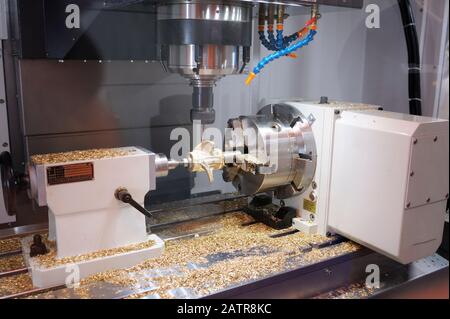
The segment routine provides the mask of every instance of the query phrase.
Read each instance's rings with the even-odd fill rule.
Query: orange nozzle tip
[[[284,26],[282,25],[277,25],[277,30],[278,30],[282,31],[284,28]]]
[[[312,30],[317,30],[317,26],[315,25],[311,25],[310,28]]]
[[[298,36],[300,37],[304,36],[303,35],[308,29],[309,28],[305,27],[303,28],[299,31],[298,32]]]
[[[252,72],[250,72],[245,82],[245,83],[247,86],[251,84],[251,83],[256,76],[256,74]]]
[[[295,59],[296,57],[297,59],[297,54],[293,53],[290,53],[288,56]]]

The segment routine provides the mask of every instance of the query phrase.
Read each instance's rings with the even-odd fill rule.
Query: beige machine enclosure
[[[449,141],[448,122],[434,119],[387,112],[367,111],[346,112],[336,121],[334,139],[328,224],[333,230],[405,264],[430,255],[438,249],[442,240],[446,201],[448,197],[449,181]]]

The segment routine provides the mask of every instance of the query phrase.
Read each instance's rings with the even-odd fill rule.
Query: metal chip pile
[[[0,273],[12,270],[20,269],[25,267],[25,263],[22,255],[18,254],[20,255],[16,255],[5,257],[0,258]]]
[[[31,156],[31,161],[36,165],[61,163],[75,161],[92,160],[125,156],[130,154],[130,150],[118,149],[94,149],[90,150],[82,150],[67,152],[38,155]]]
[[[49,253],[31,258],[29,259],[35,261],[37,265],[43,268],[50,268],[66,264],[69,264],[93,259],[115,255],[124,253],[132,251],[140,250],[152,247],[156,243],[152,240],[141,243],[129,245],[117,248],[101,250],[95,252],[68,257],[61,258],[57,258],[57,255],[55,242],[49,241],[44,237],[43,239],[49,251]]]
[[[29,298],[99,298],[104,290],[100,289],[102,285],[114,285],[116,291],[129,291],[126,298],[194,298],[215,293],[228,288],[261,279],[274,274],[312,264],[328,259],[359,250],[360,246],[351,242],[346,242],[320,249],[314,247],[318,244],[327,242],[331,239],[318,235],[307,235],[300,232],[276,238],[270,236],[286,231],[276,231],[262,224],[242,225],[252,221],[251,217],[242,213],[234,213],[221,216],[215,225],[211,225],[212,232],[202,236],[166,241],[165,253],[160,257],[147,260],[131,268],[111,271],[97,274],[82,280],[80,288],[57,290],[54,294],[50,292],[45,295],[35,295]],[[31,279],[28,274],[0,278],[0,295],[11,294],[32,289]],[[48,267],[62,263],[78,261],[71,259],[55,260],[55,250],[50,255],[35,257],[42,259],[42,263]],[[87,257],[97,258],[113,251],[111,251]],[[189,230],[188,226],[181,224],[179,228],[184,231]],[[108,291],[106,295],[114,297]]]
[[[13,239],[8,239],[0,240],[0,252],[5,253],[5,252],[9,252],[21,249],[21,243],[19,238],[11,238]]]
[[[356,283],[345,287],[341,287],[330,292],[319,295],[312,299],[362,299],[367,298],[371,296],[376,293],[377,289],[368,287],[362,282]]]
[[[280,233],[262,224],[257,224],[243,227],[242,224],[251,221],[247,215],[239,213],[224,216],[221,221],[223,227],[210,234],[194,238],[166,242],[166,247],[163,256],[154,259],[150,259],[132,268],[107,272],[94,275],[82,281],[82,285],[88,285],[100,281],[127,286],[140,287],[151,281],[158,289],[142,293],[134,294],[129,298],[140,298],[150,295],[157,295],[163,298],[175,298],[168,292],[174,289],[181,288],[191,289],[199,295],[207,295],[243,283],[264,278],[272,274],[304,265],[314,263],[357,250],[361,247],[351,242],[344,243],[321,249],[312,249],[310,244],[328,241],[326,237],[318,235],[307,235],[299,233],[277,238],[273,238],[268,235]],[[213,258],[217,256],[224,256],[224,258]]]
[[[18,293],[31,290],[33,286],[31,278],[28,273],[0,278],[0,297]]]

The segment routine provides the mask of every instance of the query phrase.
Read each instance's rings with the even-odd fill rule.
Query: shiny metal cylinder
[[[213,87],[209,86],[194,86],[193,91],[192,98],[191,121],[199,120],[203,123],[207,123],[214,122],[215,116],[215,110],[213,109],[214,101]]]
[[[235,22],[248,21],[251,17],[251,6],[244,4],[240,1],[212,0],[168,0],[166,1],[160,1],[158,8],[158,19],[196,19],[207,20],[230,21],[237,21]]]
[[[171,160],[170,160],[163,154],[156,154],[155,159],[155,173],[156,177],[164,177],[168,175],[169,171],[174,169],[181,165],[182,165],[182,163],[177,161]]]
[[[250,5],[236,1],[210,1],[165,1],[160,3],[157,10],[158,28],[158,42],[163,46],[162,54],[168,70],[175,72],[194,80],[216,80],[222,76],[237,73],[241,63],[239,59],[241,47],[251,46],[251,32],[252,10]]]
[[[240,60],[242,47],[251,45],[251,32],[252,10],[251,5],[236,1],[175,1],[162,1],[158,6],[157,12],[158,26],[158,41],[162,46],[162,58],[168,70],[172,72],[181,74],[191,80],[194,86],[211,85],[223,76],[238,73],[242,64]]]
[[[186,44],[184,45],[169,45],[167,48],[167,54],[164,62],[166,67],[170,72],[179,74],[190,80],[192,86],[213,86],[215,82],[224,76],[238,73],[242,65],[240,47],[238,46],[224,45],[206,44],[200,49],[194,44]]]
[[[217,81],[224,76],[240,73],[248,58],[244,54],[251,45],[252,31],[252,9],[250,4],[244,2],[208,0],[204,1],[190,1],[174,0],[159,2],[157,9],[158,31],[158,42],[161,47],[161,59],[166,69],[172,73],[177,73],[188,79],[194,88],[204,88],[208,87],[212,89]],[[191,121],[198,120],[203,124],[213,124],[215,116],[212,105],[193,105],[196,110],[191,113]],[[196,95],[197,101],[211,101],[206,97]]]
[[[317,153],[311,127],[307,119],[294,107],[287,104],[267,105],[255,116],[245,116],[229,121],[230,126],[234,129],[235,137],[227,134],[225,138],[225,145],[227,149],[236,149],[257,159],[261,164],[254,171],[234,165],[224,169],[224,180],[232,183],[239,192],[246,195],[253,195],[259,193],[273,191],[276,197],[281,199],[300,194],[305,191],[312,181],[315,173]],[[256,137],[249,137],[254,133]]]

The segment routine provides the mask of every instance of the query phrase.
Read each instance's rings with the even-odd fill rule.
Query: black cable
[[[415,115],[422,115],[421,84],[421,66],[419,44],[414,15],[411,5],[409,0],[398,0],[402,20],[403,24],[408,54],[408,60],[409,74],[408,78],[409,94],[409,102],[410,114]]]
[[[16,202],[17,182],[12,165],[12,159],[10,153],[5,151],[0,154],[0,172],[1,192],[4,194],[0,196],[3,196],[4,200],[5,207],[7,212],[9,216],[15,215],[16,211]]]

